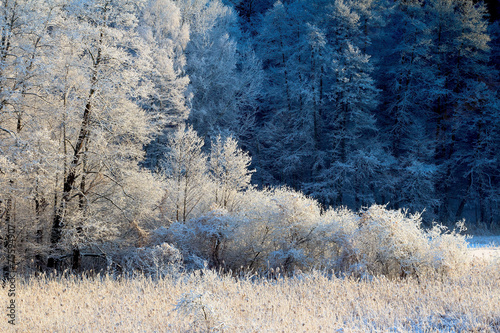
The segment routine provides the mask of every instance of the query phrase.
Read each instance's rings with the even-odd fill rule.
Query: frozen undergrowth
[[[200,262],[207,261],[208,267],[235,272],[256,272],[264,275],[279,268],[283,274],[292,275],[296,272],[317,269],[332,270],[341,275],[402,277],[417,276],[431,272],[442,274],[455,274],[467,268],[469,261],[466,237],[439,224],[430,229],[423,228],[420,214],[410,214],[403,210],[392,210],[380,205],[373,205],[356,212],[342,207],[323,211],[317,201],[301,193],[285,188],[258,191],[254,190],[240,193],[237,200],[240,204],[231,211],[218,207],[184,222],[175,222],[167,228],[161,228],[151,231],[151,247],[165,242],[180,250],[185,269],[200,269]]]
[[[317,271],[296,275],[294,278],[278,275],[273,280],[249,276],[236,278],[205,269],[179,275],[168,275],[156,280],[142,276],[117,279],[107,276],[96,279],[76,277],[50,279],[45,277],[32,278],[17,285],[18,321],[15,328],[17,332],[243,332],[483,332],[498,332],[500,328],[500,289],[498,285],[500,270],[494,265],[477,262],[465,273],[455,277],[423,276],[419,278],[391,279],[383,276],[361,279],[351,277],[339,278]],[[0,321],[0,331],[9,332],[7,321]]]

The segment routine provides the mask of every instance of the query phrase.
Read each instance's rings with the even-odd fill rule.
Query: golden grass
[[[382,277],[359,281],[352,278],[327,278],[318,271],[293,278],[280,278],[276,280],[254,279],[237,279],[207,271],[166,278],[156,281],[142,277],[131,279],[114,280],[107,276],[99,279],[57,278],[32,278],[17,285],[17,324],[14,329],[8,324],[5,315],[0,323],[0,332],[183,332],[192,331],[255,332],[388,332],[500,332],[500,267],[498,261],[474,265],[466,275],[445,278],[433,277],[421,279],[390,280]],[[6,304],[6,291],[2,290],[2,304]]]

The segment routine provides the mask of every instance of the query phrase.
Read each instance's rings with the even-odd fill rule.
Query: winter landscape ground
[[[500,236],[478,236],[470,239],[470,243],[469,247],[471,248],[471,254],[475,257],[483,258],[488,259],[496,259],[500,258]]]
[[[499,237],[472,238],[470,254],[474,257],[467,272],[455,275],[397,279],[381,277],[366,279],[328,277],[318,271],[289,278],[280,276],[270,279],[251,277],[234,278],[227,275],[221,276],[210,270],[168,276],[156,281],[144,277],[116,280],[108,276],[91,279],[73,277],[50,279],[45,277],[28,279],[18,285],[18,322],[15,329],[5,321],[0,322],[0,331],[31,332],[500,332],[500,300]]]

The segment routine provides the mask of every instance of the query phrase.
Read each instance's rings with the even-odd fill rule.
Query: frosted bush
[[[321,217],[321,221],[315,232],[316,236],[312,241],[311,245],[317,253],[318,261],[317,265],[321,268],[332,268],[338,271],[342,271],[347,268],[346,265],[354,260],[354,252],[353,235],[358,230],[359,224],[359,215],[344,207],[330,209],[323,213]]]
[[[167,243],[162,243],[162,244],[150,247],[137,248],[127,255],[124,256],[122,260],[122,265],[126,273],[141,273],[152,276],[158,277],[173,273],[179,270],[182,266],[183,262],[183,258],[179,250]]]
[[[431,250],[430,255],[433,259],[434,267],[438,272],[448,274],[458,274],[464,271],[470,263],[470,258],[467,254],[467,237],[459,234],[456,230],[449,232],[446,227],[440,225],[436,225],[428,231],[428,237],[430,240],[430,244]],[[459,230],[463,230],[463,222],[458,223]]]
[[[357,213],[345,208],[330,209],[322,213],[318,202],[300,193],[286,188],[260,190],[252,190],[242,194],[240,210],[232,212],[216,207],[202,217],[172,224],[168,230],[166,239],[180,249],[184,258],[196,258],[185,262],[189,268],[200,267],[200,262],[207,261],[208,267],[235,271],[248,270],[263,272],[279,267],[284,274],[292,274],[295,270],[308,271],[314,269],[332,269],[337,273],[361,275],[383,275],[393,277],[420,276],[429,273],[449,274],[467,266],[465,238],[438,225],[428,231],[421,226],[421,214],[409,214],[404,210],[389,210],[384,206],[374,205]]]
[[[264,269],[268,267],[281,267],[287,271],[292,271],[296,269],[307,269],[313,265],[316,258],[313,254],[313,249],[309,246],[315,238],[315,231],[321,219],[321,210],[317,202],[301,193],[287,188],[280,188],[271,190],[248,192],[243,203],[243,208],[238,214],[241,218],[245,218],[249,221],[238,228],[239,235],[244,236],[244,251],[247,255],[247,261],[244,265],[256,269]]]
[[[170,238],[187,256],[194,258],[205,258],[209,263],[209,267],[218,268],[225,265],[225,259],[224,255],[229,243],[235,236],[234,230],[237,224],[237,220],[228,215],[227,211],[222,208],[215,208],[207,214],[199,218],[190,220],[185,223],[174,223],[170,229],[171,233]]]
[[[274,258],[284,258],[287,253],[293,259],[302,263],[301,269],[306,270],[314,268],[332,269],[343,274],[354,274],[358,276],[381,275],[392,277],[420,276],[424,274],[433,273],[445,274],[458,273],[468,266],[468,259],[466,255],[467,245],[465,236],[461,236],[456,232],[448,232],[444,226],[436,225],[432,230],[425,230],[422,226],[420,214],[409,214],[404,210],[389,210],[384,206],[374,205],[357,213],[345,208],[330,209],[325,212],[317,219],[318,214],[310,214],[310,218],[314,217],[314,221],[311,225],[311,231],[305,243],[289,252],[283,250],[273,252]]]
[[[394,277],[418,276],[432,272],[447,273],[458,270],[467,265],[466,246],[465,238],[455,233],[446,233],[445,227],[437,226],[428,232],[421,227],[421,214],[409,214],[403,210],[387,210],[384,206],[374,205],[359,213],[357,230],[349,229],[347,234],[341,227],[331,240],[341,248],[336,269],[348,273],[355,273],[361,275],[383,275]]]
[[[310,255],[312,251],[309,245],[314,238],[315,229],[321,219],[320,209],[316,201],[307,197],[300,193],[287,189],[274,189],[276,190],[250,191],[243,196],[241,207],[237,212],[230,212],[221,208],[214,208],[207,214],[199,218],[189,220],[185,223],[174,223],[169,227],[171,241],[183,252],[185,258],[192,255],[206,259],[209,263],[209,267],[224,268],[234,270],[244,269],[263,270],[269,267],[281,267],[291,272],[295,268],[306,269],[314,264],[315,257]]]
[[[390,276],[405,276],[418,273],[431,265],[429,256],[430,246],[424,230],[421,226],[420,214],[408,215],[405,211],[397,210],[388,210],[383,206],[375,205],[360,213],[359,228],[353,235],[353,240],[356,263],[355,269],[372,274],[382,274]]]

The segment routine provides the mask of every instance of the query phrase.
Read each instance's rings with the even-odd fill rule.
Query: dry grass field
[[[157,281],[142,277],[131,279],[114,280],[110,277],[86,278],[34,278],[17,284],[17,315],[15,328],[7,323],[5,315],[0,323],[0,332],[231,332],[500,332],[500,268],[498,259],[488,260],[476,258],[468,273],[460,276],[415,278],[390,280],[382,277],[363,280],[351,278],[329,278],[317,271],[292,278],[262,279],[253,277],[237,279],[207,271],[167,277]],[[4,289],[1,303],[6,304]]]

